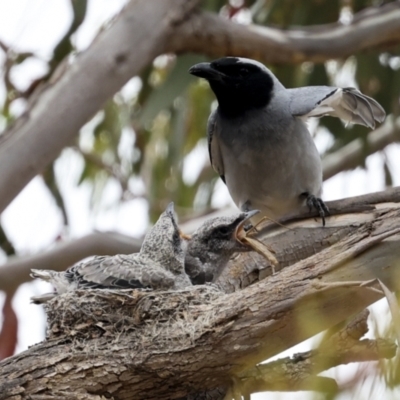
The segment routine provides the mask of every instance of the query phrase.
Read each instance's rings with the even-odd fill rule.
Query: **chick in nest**
[[[102,256],[97,256],[86,262],[79,263],[62,272],[32,269],[31,276],[51,283],[55,288],[55,292],[31,298],[32,302],[38,304],[48,301],[54,296],[68,291],[85,288],[114,289],[141,289],[145,288],[156,289],[180,289],[192,284],[184,269],[184,263],[187,246],[187,238],[180,232],[175,216],[173,203],[171,203],[145,237],[140,252],[128,255]]]
[[[208,220],[194,232],[189,241],[185,261],[185,270],[194,285],[201,284],[208,282],[215,282],[221,274],[233,254],[237,252],[245,252],[253,250],[260,252],[269,259],[272,258],[266,252],[270,253],[261,242],[247,234],[243,228],[246,222],[259,211],[254,209],[253,211],[238,213],[228,217],[217,217]],[[276,262],[276,258],[271,254],[274,262]]]

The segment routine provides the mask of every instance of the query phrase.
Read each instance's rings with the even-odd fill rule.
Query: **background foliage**
[[[213,198],[218,180],[208,161],[205,133],[208,116],[216,101],[207,83],[188,74],[189,66],[206,59],[200,55],[188,54],[181,55],[169,54],[159,57],[137,77],[132,80],[103,107],[83,129],[71,148],[81,159],[83,165],[77,185],[90,184],[92,212],[96,212],[106,188],[111,182],[116,186],[118,204],[141,197],[148,202],[150,220],[154,221],[170,201],[174,201],[182,220],[199,214],[209,212],[213,205]],[[268,65],[286,87],[321,85],[357,86],[364,93],[375,98],[385,109],[388,114],[399,115],[400,67],[400,44],[384,49],[378,49],[356,54],[346,59],[334,60],[321,64],[306,62],[300,64]],[[377,6],[390,1],[358,0],[231,0],[204,0],[202,8],[219,13],[222,17],[246,24],[253,23],[272,27],[287,28],[334,23],[340,20],[344,25],[353,19],[353,14],[371,6]],[[4,58],[1,78],[6,94],[0,105],[0,128],[6,129],[20,113],[13,111],[16,103],[34,101],[34,96],[49,79],[65,59],[76,57],[74,36],[85,20],[88,5],[86,0],[71,0],[70,4],[73,14],[69,29],[55,47],[52,56],[46,60],[47,71],[23,90],[16,86],[12,78],[14,70],[30,59],[44,59],[33,52],[18,52],[9,44],[0,42]],[[313,133],[325,135],[325,154],[337,151],[358,137],[365,142],[365,156],[361,162],[363,167],[368,148],[365,139],[369,129],[359,126],[345,126],[336,118],[324,118],[318,122]],[[61,212],[64,226],[69,226],[71,216],[65,206],[63,182],[56,178],[56,161],[42,172],[43,179]],[[0,246],[5,256],[15,255],[16,251],[5,231],[0,225]],[[393,183],[393,171],[384,156],[383,171],[388,187]],[[11,309],[8,301],[4,307],[5,318],[10,318]]]

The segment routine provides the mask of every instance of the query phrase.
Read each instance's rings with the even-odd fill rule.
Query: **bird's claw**
[[[325,216],[329,215],[329,209],[325,204],[322,199],[315,196],[311,194],[308,194],[306,201],[308,207],[311,213],[312,209],[316,209],[318,211],[320,218],[321,216],[323,226],[325,226]]]

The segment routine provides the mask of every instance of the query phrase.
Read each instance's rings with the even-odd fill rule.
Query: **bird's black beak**
[[[189,69],[189,73],[195,76],[209,80],[223,80],[221,79],[226,75],[211,66],[211,63],[203,62],[205,63],[200,63],[196,64]]]
[[[243,222],[247,221],[249,219],[260,212],[260,210],[252,210],[244,213],[243,212],[244,216]]]

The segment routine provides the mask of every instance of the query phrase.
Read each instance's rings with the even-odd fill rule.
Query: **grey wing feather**
[[[54,292],[52,293],[46,293],[42,295],[34,296],[30,297],[31,303],[39,305],[47,302],[55,297],[56,297],[57,294]]]
[[[87,262],[77,264],[62,272],[32,269],[31,277],[41,279],[50,283],[55,287],[56,292],[39,296],[31,297],[32,303],[39,304],[46,302],[55,296],[72,290],[89,288],[96,289],[140,289],[147,288],[168,290],[176,285],[176,280],[174,276],[170,271],[166,271],[162,266],[150,260],[141,259],[139,255],[99,256],[95,257]]]
[[[347,122],[363,125],[372,129],[375,127],[375,123],[384,121],[386,114],[380,104],[373,99],[363,94],[355,88],[342,88],[323,86],[311,86],[302,88],[288,89],[290,100],[290,110],[292,115],[306,118],[311,117],[320,117],[326,115],[338,117]]]
[[[216,115],[215,110],[210,116],[208,121],[207,132],[208,146],[210,161],[213,168],[219,175],[225,184],[225,177],[223,161],[221,154],[218,136],[217,129],[218,129]]]
[[[87,262],[78,264],[67,270],[66,273],[69,279],[78,281],[80,285],[93,288],[107,287],[120,288],[142,288],[146,287],[141,280],[141,270],[140,266],[133,257],[119,255],[114,257],[104,256],[98,256]]]
[[[111,257],[103,256],[96,257],[92,260],[84,264],[79,264],[73,267],[73,272],[81,282],[83,286],[95,288],[103,288],[107,287],[118,288],[140,288],[167,289],[173,287],[175,280],[173,274],[150,260],[141,259],[139,255],[119,255]]]
[[[320,86],[311,86],[307,87],[303,87],[299,88],[287,89],[290,99],[290,110],[293,116],[301,116],[309,114],[312,111],[325,99],[333,94],[337,89],[336,87]]]

